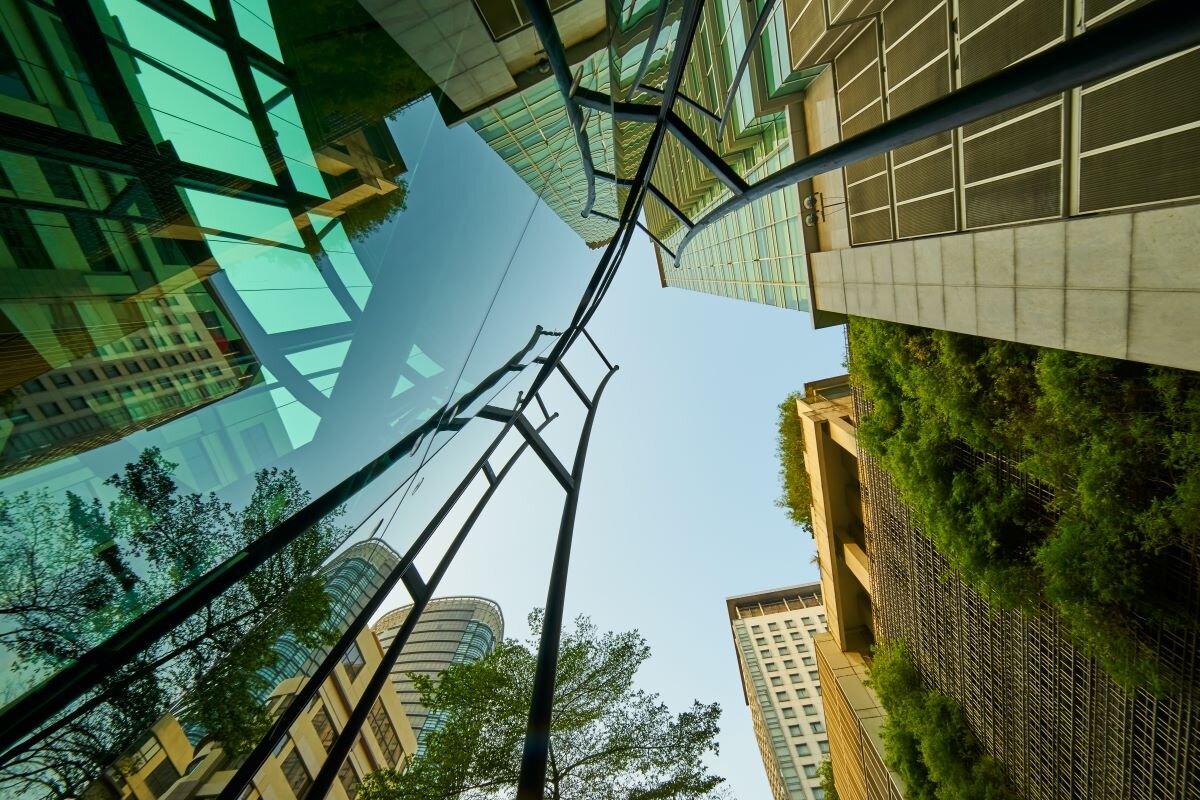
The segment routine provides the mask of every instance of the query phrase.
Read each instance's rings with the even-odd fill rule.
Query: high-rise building
[[[873,690],[865,685],[872,643],[902,640],[925,686],[955,700],[984,751],[997,761],[1020,796],[1039,799],[1079,797],[1187,798],[1195,795],[1200,734],[1195,722],[1195,701],[1188,690],[1156,696],[1142,689],[1131,693],[1120,688],[1099,665],[1068,642],[1060,622],[1048,606],[1035,613],[997,609],[961,579],[931,541],[917,529],[890,476],[857,443],[856,422],[867,410],[842,377],[808,384],[797,408],[804,427],[806,468],[812,485],[814,534],[830,631],[817,639],[816,650],[823,686],[833,772],[840,797],[886,800],[903,796],[904,782],[884,768],[881,730],[886,716]],[[1195,684],[1194,649],[1182,638],[1165,633],[1157,638],[1158,654],[1187,687]],[[1000,454],[993,454],[998,480],[1022,480]]]
[[[820,677],[818,672],[814,642],[827,628],[819,584],[810,584],[726,598],[726,603],[746,701],[750,708],[755,733],[774,800],[820,800],[824,797],[819,770],[829,751]]]
[[[444,720],[421,704],[419,694],[408,675],[414,673],[434,678],[453,664],[476,663],[493,650],[504,634],[504,620],[499,606],[487,599],[476,597],[447,597],[434,599],[427,604],[404,649],[392,669],[392,683],[403,704],[417,743],[417,754],[423,753],[428,735],[444,726]],[[384,614],[372,627],[385,649],[390,645],[414,606],[408,605]]]
[[[349,628],[352,621],[363,610],[370,599],[381,587],[386,577],[399,562],[400,556],[387,544],[377,539],[370,539],[352,545],[333,559],[321,570],[325,583],[325,590],[330,599],[330,624],[339,634]],[[325,653],[324,649],[315,650],[300,644],[289,632],[275,646],[280,660],[272,667],[262,673],[272,687],[290,676],[311,674]]]
[[[194,745],[176,717],[170,713],[158,721],[146,737],[105,774],[85,789],[81,796],[87,800],[181,800],[215,797],[226,785],[242,762],[226,753],[220,743],[209,739]],[[303,800],[313,777],[325,762],[326,753],[359,699],[383,653],[375,634],[363,629],[348,655],[320,687],[319,693],[293,725],[283,746],[271,755],[255,777],[248,799]],[[353,800],[363,777],[380,769],[403,769],[416,751],[416,743],[402,705],[391,686],[385,685],[335,782],[328,797],[334,800]],[[280,683],[266,700],[273,714],[289,702],[307,677],[297,674]]]

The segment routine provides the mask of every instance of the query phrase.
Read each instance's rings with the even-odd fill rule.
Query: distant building
[[[326,752],[345,723],[382,658],[382,650],[374,634],[364,628],[343,661],[320,688],[319,693],[293,725],[281,748],[271,755],[254,780],[246,800],[303,800],[313,779],[325,762]],[[113,768],[81,793],[82,800],[187,800],[216,797],[233,776],[242,761],[228,757],[218,742],[207,740],[194,747],[178,720],[168,713],[154,725],[148,737],[121,758],[122,769]],[[327,797],[331,800],[352,800],[357,794],[357,785],[368,773],[387,768],[403,769],[416,751],[416,743],[401,703],[391,686],[386,683]],[[283,709],[307,679],[299,674],[279,684],[268,700],[273,713]]]
[[[392,683],[403,704],[417,742],[417,754],[424,753],[426,736],[444,726],[444,721],[421,704],[419,694],[408,677],[409,672],[435,677],[454,664],[477,662],[493,650],[504,634],[503,616],[499,606],[489,600],[476,597],[449,597],[430,600],[392,670]],[[413,608],[409,605],[384,614],[372,628],[386,650]]]
[[[726,598],[726,602],[746,700],[750,708],[754,729],[774,800],[820,800],[824,797],[818,772],[829,751],[820,678],[813,641],[826,630],[826,617],[818,583]]]

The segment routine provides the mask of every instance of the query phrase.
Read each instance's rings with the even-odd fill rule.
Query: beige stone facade
[[[825,729],[821,684],[813,641],[826,630],[826,620],[818,585],[811,584],[727,598],[726,602],[746,700],[750,708],[755,733],[774,800],[821,800],[824,796],[820,787],[819,766],[828,756],[829,745]]]
[[[348,654],[321,687],[319,693],[293,725],[282,746],[268,760],[253,781],[253,789],[241,796],[247,800],[301,800],[325,761],[327,750],[343,727],[382,658],[381,646],[371,630],[362,630]],[[236,771],[239,761],[230,757],[218,743],[207,739],[194,746],[177,718],[169,713],[157,722],[138,748],[126,754],[106,775],[92,784],[81,796],[87,800],[187,800],[217,797]],[[372,772],[386,768],[403,768],[416,751],[416,742],[401,702],[389,683],[385,686],[328,795],[329,800],[354,800],[359,780]],[[279,711],[303,685],[305,676],[296,676],[278,685],[268,702],[272,711]]]
[[[830,758],[839,795],[844,800],[892,800],[903,797],[903,781],[884,767],[881,731],[886,715],[872,689],[866,685],[868,657],[875,639],[871,599],[871,565],[867,556],[853,404],[848,375],[807,383],[804,394],[797,402],[797,412],[803,427],[806,467],[812,494],[812,530],[820,564],[820,588],[825,604],[828,632],[815,638],[814,647],[822,686]]]

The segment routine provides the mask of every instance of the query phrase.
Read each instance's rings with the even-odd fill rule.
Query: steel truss
[[[543,799],[554,686],[573,527],[590,433],[600,395],[616,370],[585,329],[607,291],[631,241],[647,192],[662,201],[688,231],[673,255],[677,264],[696,233],[724,216],[783,187],[1020,104],[1124,70],[1200,43],[1200,5],[1191,0],[1154,0],[1122,17],[1119,24],[1099,27],[992,76],[749,184],[674,113],[675,102],[697,105],[679,92],[704,0],[680,0],[678,30],[664,87],[645,91],[660,98],[658,105],[620,101],[593,90],[580,90],[570,73],[564,49],[546,0],[524,0],[560,90],[580,149],[588,187],[582,215],[592,214],[595,177],[606,178],[629,190],[614,234],[586,286],[569,326],[556,338],[527,391],[512,410],[486,406],[479,416],[502,424],[500,431],[391,573],[223,790],[221,800],[237,799],[389,593],[403,582],[415,605],[334,743],[307,796],[324,798],[427,603],[481,512],[525,449],[533,449],[566,491],[551,575],[517,795],[520,800]],[[182,620],[201,609],[284,548],[404,456],[427,433],[454,423],[439,415],[425,428],[408,435],[379,457],[241,551],[10,706],[0,720],[1,764],[53,729],[110,699],[105,692],[85,699]],[[670,133],[732,191],[733,197],[693,222],[650,182],[664,139]],[[631,180],[594,171],[581,108],[610,113],[616,118],[654,126],[635,175]],[[539,391],[554,374],[563,377],[588,410],[570,471],[547,447],[540,433],[556,416],[547,414]],[[479,473],[489,484],[428,579],[418,573],[413,562]],[[594,393],[588,396],[564,365],[564,356],[583,336],[609,368]],[[146,165],[148,159],[174,180],[187,180],[189,167],[153,151],[141,130],[133,130],[132,151],[107,154],[119,163]],[[300,210],[314,199],[297,194],[282,170],[280,187],[240,185],[229,189],[256,192]],[[36,139],[0,115],[0,144],[36,150]],[[236,32],[230,25],[229,0],[216,1],[217,22],[188,18],[220,38]],[[525,441],[497,471],[490,461],[503,438],[514,428]],[[242,44],[233,56],[243,80],[250,62],[286,69]],[[81,7],[71,35],[93,37],[89,10]],[[657,44],[670,0],[665,0],[653,23],[648,49]],[[523,368],[522,360],[545,332],[538,329],[528,347],[498,372]],[[144,183],[158,204],[166,206],[168,197],[147,174]],[[719,117],[700,107],[706,117],[724,125],[737,79]],[[130,128],[138,123],[132,106],[119,115]],[[527,415],[536,402],[544,419],[536,426]],[[754,27],[760,31],[774,3],[768,2]],[[640,87],[649,58],[644,57],[633,85]],[[154,1],[195,18],[168,0]],[[103,68],[112,55],[96,50]],[[264,109],[260,101],[250,111],[257,119]],[[738,74],[743,75],[749,52],[739,62]],[[758,36],[750,37],[746,50],[754,49]]]

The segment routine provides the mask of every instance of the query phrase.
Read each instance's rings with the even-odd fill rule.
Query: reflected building
[[[750,709],[754,732],[774,800],[823,800],[819,767],[829,756],[821,678],[818,674],[814,640],[825,633],[826,621],[819,584],[810,584],[726,598],[726,604],[746,702]]]
[[[421,704],[420,696],[408,674],[413,673],[434,678],[452,665],[479,662],[503,640],[504,622],[500,608],[492,601],[476,597],[449,597],[433,599],[428,603],[398,659],[391,669],[392,683],[403,704],[417,742],[417,754],[423,754],[429,734],[444,727],[445,720]],[[413,608],[410,604],[384,614],[372,627],[386,650]]]
[[[114,767],[80,794],[81,800],[185,800],[216,797],[240,767],[241,760],[226,753],[219,742],[205,739],[194,745],[178,719],[169,713],[155,724],[146,739],[123,755]],[[256,776],[245,800],[304,800],[313,778],[324,764],[327,751],[360,698],[383,653],[375,636],[365,628],[343,660],[322,685],[318,694],[292,726],[283,745],[272,754]],[[416,752],[416,743],[402,705],[391,685],[385,685],[327,797],[333,800],[355,800],[360,780],[379,769],[403,769]],[[297,675],[279,683],[266,700],[273,716],[290,701],[307,676]]]
[[[354,618],[361,613],[370,599],[381,587],[386,577],[399,562],[400,556],[381,540],[369,539],[352,545],[329,562],[321,571],[325,581],[325,590],[331,600],[330,621],[332,629],[340,634],[349,628]],[[311,675],[325,654],[324,650],[315,651],[298,643],[293,636],[287,635],[275,646],[280,660],[269,670],[262,673],[270,685],[276,685],[288,677],[298,675]]]

